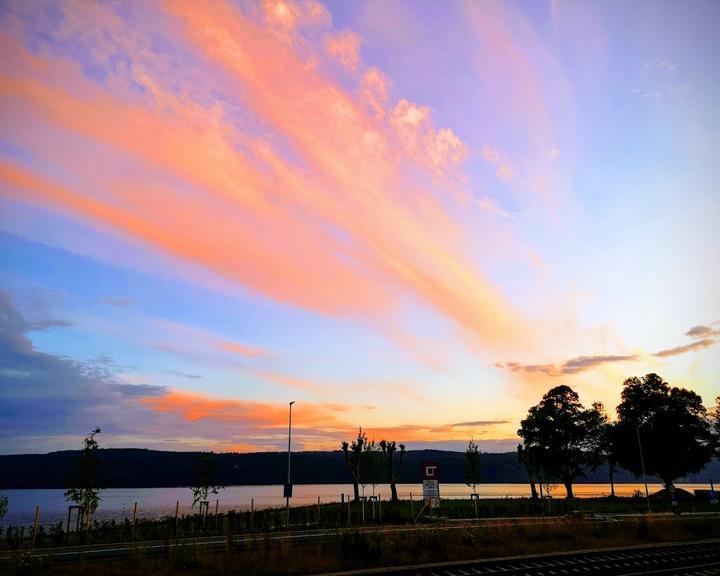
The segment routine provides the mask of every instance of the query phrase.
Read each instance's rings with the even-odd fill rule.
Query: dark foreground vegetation
[[[503,498],[478,500],[476,509],[475,502],[469,499],[443,500],[441,508],[429,514],[421,509],[422,502],[399,501],[334,503],[290,508],[290,530],[363,528],[449,522],[464,520],[485,519],[573,517],[579,515],[645,514],[648,510],[648,501],[639,493],[632,497],[583,498],[578,500],[556,499],[535,500],[528,498]],[[86,529],[66,531],[63,523],[40,527],[35,536],[34,548],[50,548],[71,545],[88,545],[188,538],[250,534],[274,534],[285,530],[286,517],[284,507],[251,511],[231,511],[218,514],[189,515],[156,519],[137,519],[134,525],[131,519],[102,521],[93,520]],[[670,501],[665,494],[658,494],[650,498],[653,513],[675,512],[686,513],[715,513],[716,522],[720,523],[720,509],[705,497],[687,495],[680,500],[680,510],[674,510]],[[16,552],[32,548],[32,526],[10,526],[0,529],[0,552]]]
[[[720,518],[639,517],[621,522],[594,522],[583,520],[549,519],[537,524],[519,525],[506,521],[498,521],[486,526],[461,525],[448,528],[444,525],[402,532],[388,532],[379,527],[373,530],[339,529],[320,541],[295,542],[291,541],[273,541],[267,531],[258,533],[253,545],[235,546],[229,539],[223,548],[211,550],[195,545],[182,546],[151,556],[139,550],[130,557],[99,562],[85,561],[73,564],[35,560],[20,552],[0,567],[0,572],[12,576],[43,574],[75,576],[101,574],[138,576],[153,575],[242,575],[264,576],[286,574],[313,574],[371,567],[473,559],[651,543],[685,541],[720,537]]]

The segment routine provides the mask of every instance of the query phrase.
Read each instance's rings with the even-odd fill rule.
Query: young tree
[[[372,496],[375,496],[375,490],[377,485],[381,480],[383,472],[383,455],[381,450],[374,440],[365,442],[361,456],[361,461],[359,481],[363,488],[363,497],[366,484],[372,485]]]
[[[97,508],[101,499],[100,495],[101,489],[98,477],[100,463],[97,457],[97,451],[99,447],[96,436],[101,433],[101,428],[96,428],[84,439],[82,453],[74,462],[75,466],[66,476],[65,481],[68,488],[64,494],[66,501],[72,502],[81,507],[84,515],[83,522],[87,530],[90,523],[90,518]]]
[[[477,443],[472,439],[471,439],[465,452],[465,481],[468,486],[472,488],[474,494],[476,494],[476,485],[481,481],[481,471],[480,467],[481,461],[481,452]]]
[[[533,500],[538,500],[538,493],[536,487],[536,475],[537,471],[534,457],[532,457],[532,450],[525,449],[525,448],[522,444],[518,444],[517,449],[518,460],[523,464],[526,470],[531,490],[531,496]]]
[[[641,378],[634,377],[625,380],[620,403],[617,408],[618,418],[618,439],[617,447],[618,463],[638,476],[642,473],[637,437],[640,436],[646,473],[660,477],[668,490],[672,489],[674,480],[687,474],[700,471],[713,455],[713,436],[709,418],[700,396],[689,390],[671,386],[656,374],[649,374]]]
[[[223,489],[226,487],[216,482],[216,461],[208,454],[202,454],[197,462],[193,467],[193,485],[191,489],[193,496],[193,507],[197,504],[207,501],[210,494],[218,494],[219,490]]]
[[[364,446],[367,442],[367,437],[360,426],[357,438],[351,444],[345,441],[340,444],[345,458],[346,465],[351,476],[354,490],[354,498],[357,502],[360,499],[359,486],[361,471],[361,466],[362,454]]]
[[[568,499],[573,498],[572,484],[575,478],[584,475],[584,468],[592,463],[594,458],[591,431],[594,421],[598,417],[594,409],[586,410],[582,405],[576,392],[566,385],[561,385],[550,390],[545,394],[539,404],[530,408],[527,416],[522,422],[517,434],[524,439],[524,449],[535,449],[538,466],[545,471],[550,478],[557,478],[564,484]]]
[[[402,473],[403,465],[403,458],[405,454],[405,445],[400,443],[397,447],[395,441],[380,440],[379,446],[384,457],[391,490],[391,501],[398,502],[398,496],[396,483]],[[399,449],[399,461],[397,471],[394,465],[394,453]]]

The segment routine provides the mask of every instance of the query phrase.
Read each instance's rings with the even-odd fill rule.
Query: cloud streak
[[[10,35],[2,39],[5,63],[0,69],[0,98],[6,110],[14,110],[7,132],[37,156],[32,168],[5,159],[0,166],[3,194],[15,202],[30,203],[68,214],[98,228],[227,278],[266,298],[328,314],[363,318],[372,321],[397,311],[408,299],[436,311],[490,347],[523,341],[522,318],[500,294],[467,251],[464,228],[445,207],[446,199],[427,190],[436,181],[461,182],[467,147],[451,129],[435,126],[428,108],[401,98],[395,105],[389,101],[388,84],[381,71],[356,63],[360,94],[344,88],[308,62],[323,55],[306,43],[289,42],[285,34],[299,34],[300,23],[321,21],[320,11],[303,4],[267,3],[261,19],[220,2],[209,3],[169,2],[159,14],[149,9],[148,22],[161,17],[163,40],[180,46],[198,66],[212,76],[206,83],[224,94],[216,100],[198,77],[173,69],[173,63],[153,52],[147,40],[107,6],[86,13],[74,7],[60,7],[72,16],[65,28],[82,42],[91,30],[107,30],[107,34],[92,34],[105,82],[95,82],[73,59],[54,55],[46,47],[32,54]],[[23,129],[29,116],[60,138],[72,138],[79,153],[67,154]],[[88,169],[90,157],[124,164],[123,178]],[[74,177],[63,182],[54,169],[41,173],[36,166],[59,166]],[[120,53],[134,62],[131,70],[110,65]],[[502,213],[488,198],[484,201],[489,213]],[[284,35],[268,34],[267,27],[278,25]],[[264,128],[256,133],[243,128],[254,124]]]
[[[627,354],[625,355],[607,355],[581,356],[570,359],[559,364],[524,364],[517,362],[498,362],[493,365],[497,368],[519,373],[535,373],[553,377],[557,377],[574,374],[604,365],[618,363],[647,361],[648,355],[642,354]],[[711,347],[717,343],[715,337],[720,331],[704,325],[698,325],[689,330],[685,335],[695,339],[692,343],[658,351],[649,355],[656,358],[668,358]]]

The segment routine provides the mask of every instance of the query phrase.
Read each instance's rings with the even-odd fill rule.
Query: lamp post
[[[648,507],[648,511],[651,512],[651,507],[649,497],[649,493],[646,474],[645,469],[644,460],[641,442],[639,429],[639,425],[636,425],[636,430],[638,445],[640,456],[641,466],[645,488],[646,498]]]
[[[291,433],[292,411],[292,407],[295,401],[291,401],[289,404],[288,438],[288,449],[287,472],[287,483],[285,488],[286,502],[286,525],[289,530],[290,524],[290,507],[289,507],[291,479],[290,473],[291,459]]]

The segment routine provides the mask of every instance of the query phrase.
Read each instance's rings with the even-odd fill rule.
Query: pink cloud
[[[326,37],[325,44],[325,49],[328,54],[340,61],[345,68],[352,71],[356,70],[360,62],[360,56],[359,52],[362,41],[359,35],[351,31],[347,30],[336,34],[331,34]]]
[[[514,179],[515,175],[512,168],[503,155],[498,149],[488,145],[484,145],[481,150],[481,155],[486,162],[496,167],[496,175],[499,180],[508,181]]]
[[[5,67],[0,67],[0,95],[5,109],[15,111],[6,129],[35,152],[40,166],[63,166],[50,177],[19,164],[3,163],[0,175],[6,183],[2,193],[17,202],[32,203],[72,215],[98,228],[236,282],[267,298],[330,314],[352,315],[372,321],[392,313],[407,298],[432,308],[493,347],[524,339],[520,318],[483,274],[466,250],[465,229],[444,207],[444,200],[406,173],[455,178],[467,150],[452,130],[434,128],[427,108],[402,99],[394,109],[388,125],[378,121],[377,112],[387,102],[387,79],[378,71],[367,71],[364,85],[377,105],[374,114],[363,95],[352,93],[305,64],[308,51],[267,33],[267,28],[236,9],[220,2],[201,7],[195,2],[168,3],[173,39],[196,52],[201,64],[196,70],[211,70],[212,91],[203,92],[203,81],[185,76],[137,42],[128,29],[119,37],[125,50],[143,64],[142,71],[109,70],[106,85],[93,82],[73,62],[47,54],[37,57],[9,40]],[[44,124],[46,133],[69,134],[78,147],[72,155],[25,129],[28,120]],[[230,115],[229,107],[255,119],[271,137],[258,139],[244,129],[244,123]],[[88,159],[123,162],[123,171],[88,170]],[[233,105],[210,99],[219,87]],[[74,175],[58,183],[59,174]],[[145,93],[133,88],[141,81]],[[290,157],[278,151],[292,149]]]

